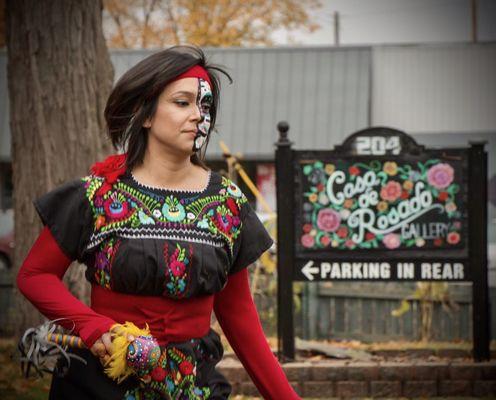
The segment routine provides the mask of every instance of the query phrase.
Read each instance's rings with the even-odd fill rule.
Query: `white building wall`
[[[388,46],[372,47],[372,124],[395,127],[409,133],[438,132],[471,132],[496,131],[496,42],[478,45],[458,44],[448,45]]]

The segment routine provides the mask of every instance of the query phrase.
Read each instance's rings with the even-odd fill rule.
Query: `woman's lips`
[[[189,134],[192,138],[196,137],[197,131],[184,131],[184,133]]]

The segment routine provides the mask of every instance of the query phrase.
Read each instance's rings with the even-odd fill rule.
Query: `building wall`
[[[474,45],[469,44],[402,46],[381,46],[373,48],[372,57],[372,124],[395,127],[410,133],[455,132],[496,132],[496,43]]]

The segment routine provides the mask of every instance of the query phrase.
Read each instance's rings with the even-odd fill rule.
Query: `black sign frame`
[[[342,145],[337,146],[332,150],[293,150],[287,135],[289,128],[287,122],[278,123],[279,140],[276,144],[276,169],[278,228],[278,347],[281,360],[295,359],[292,294],[292,281],[345,280],[385,280],[468,281],[473,283],[473,332],[474,344],[473,355],[476,360],[488,360],[490,356],[489,347],[489,302],[487,276],[487,154],[484,150],[484,142],[471,142],[470,147],[462,148],[427,149],[404,132],[386,127],[377,127],[361,130],[349,136]],[[459,244],[443,250],[400,250],[348,251],[304,249],[297,239],[303,225],[302,208],[302,188],[306,188],[302,173],[302,165],[311,163],[315,160],[340,160],[344,163],[359,160],[365,163],[379,159],[410,163],[432,158],[458,163],[457,177],[461,172],[464,180],[460,182],[461,194],[457,197],[461,203]]]

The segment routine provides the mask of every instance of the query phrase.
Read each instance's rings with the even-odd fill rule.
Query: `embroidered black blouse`
[[[228,276],[248,266],[272,245],[273,241],[238,186],[217,172],[210,171],[207,186],[201,191],[178,190],[147,186],[138,182],[128,171],[112,185],[105,185],[104,178],[93,175],[69,182],[46,194],[35,201],[35,206],[43,221],[47,225],[63,251],[70,257],[87,265],[86,277],[90,281],[111,290],[123,293],[143,295],[159,295],[177,299],[218,292],[225,286]]]

